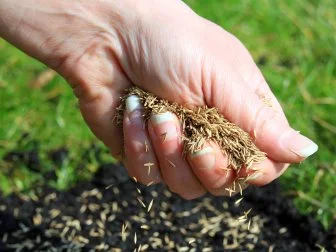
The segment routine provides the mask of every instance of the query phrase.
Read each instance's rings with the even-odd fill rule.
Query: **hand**
[[[154,116],[149,121],[148,129],[144,129],[141,114],[141,106],[135,96],[128,99],[123,128],[124,144],[122,138],[122,133],[113,120],[120,97],[129,86],[136,85],[160,97],[188,106],[203,106],[216,107],[227,119],[241,127],[253,137],[257,146],[267,154],[267,159],[261,164],[257,164],[253,167],[261,170],[248,182],[257,185],[267,184],[282,174],[290,163],[300,162],[317,150],[317,145],[290,127],[280,105],[248,52],[238,39],[218,26],[198,16],[180,0],[161,1],[148,0],[136,1],[128,0],[118,4],[113,1],[97,1],[88,3],[84,1],[74,1],[57,3],[57,7],[39,7],[39,15],[30,15],[37,27],[29,36],[41,38],[38,47],[32,42],[22,47],[22,41],[7,31],[7,38],[27,52],[55,69],[68,80],[78,98],[81,111],[86,121],[96,136],[104,142],[114,156],[120,156],[123,147],[125,152],[123,161],[130,176],[135,177],[142,183],[163,182],[173,191],[185,198],[190,199],[201,196],[207,191],[217,195],[227,195],[225,188],[231,185],[237,174],[224,169],[227,165],[227,160],[215,143],[207,143],[204,149],[184,159],[181,154],[182,148],[180,137],[181,127],[176,117],[172,114],[166,113]],[[41,20],[50,17],[58,17],[45,28]],[[148,175],[148,166],[152,167]]]

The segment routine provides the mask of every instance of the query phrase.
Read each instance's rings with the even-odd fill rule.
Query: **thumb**
[[[280,106],[273,106],[262,99],[250,88],[239,86],[232,91],[230,105],[234,110],[227,109],[223,111],[230,114],[228,115],[223,114],[236,123],[243,129],[248,132],[253,139],[257,147],[266,153],[268,157],[278,162],[285,163],[295,163],[300,162],[317,151],[318,147],[315,143],[294,129],[290,127],[285,116]],[[275,98],[274,97],[270,90],[268,90],[267,96]],[[233,115],[233,113],[238,114],[238,116]]]

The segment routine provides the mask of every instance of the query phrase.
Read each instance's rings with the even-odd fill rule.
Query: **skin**
[[[141,183],[163,182],[174,192],[187,199],[191,199],[201,196],[208,191],[216,195],[227,195],[225,188],[231,185],[236,176],[247,176],[248,172],[244,167],[239,175],[227,168],[227,160],[225,156],[214,143],[208,143],[204,146],[210,151],[183,158],[181,154],[182,150],[180,124],[175,116],[171,115],[172,119],[158,124],[154,117],[149,123],[148,128],[144,128],[141,113],[141,107],[125,113],[123,129],[118,128],[113,119],[120,99],[126,88],[135,85],[160,97],[189,107],[206,105],[210,107],[216,107],[227,119],[241,127],[253,137],[256,145],[267,154],[267,158],[262,164],[255,164],[253,168],[261,170],[260,176],[247,182],[256,185],[265,185],[280,176],[291,163],[301,162],[317,148],[311,141],[291,128],[279,103],[247,50],[238,39],[215,24],[197,15],[181,1],[138,0],[112,1],[103,0],[91,1],[1,0],[0,5],[0,36],[35,58],[54,69],[68,81],[78,99],[80,110],[85,120],[92,131],[110,150],[113,156],[122,159],[130,176],[135,176]],[[152,163],[150,174],[144,164],[149,162]],[[167,133],[168,138],[163,140],[161,135]],[[264,103],[265,98],[271,106]],[[124,133],[124,142],[120,136]],[[121,155],[123,148],[126,155]]]

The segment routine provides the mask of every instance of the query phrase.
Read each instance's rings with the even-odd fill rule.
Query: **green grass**
[[[187,3],[199,14],[217,23],[238,37],[248,48],[257,62],[264,63],[260,66],[272,89],[281,102],[292,126],[318,143],[319,147],[318,153],[299,165],[293,165],[280,179],[287,193],[293,196],[298,207],[302,212],[313,213],[327,228],[336,218],[336,117],[336,39],[335,35],[336,25],[336,2],[332,0],[308,1],[304,0],[292,1],[275,1],[257,0],[253,1],[189,0]],[[28,57],[3,41],[0,41],[0,119],[0,159],[8,150],[19,149],[30,149],[34,147],[34,142],[37,141],[42,152],[62,146],[70,147],[70,158],[60,169],[48,162],[46,155],[41,158],[46,161],[43,170],[57,169],[58,178],[53,185],[61,189],[67,188],[82,179],[87,179],[95,168],[95,160],[91,158],[91,163],[84,169],[77,169],[80,159],[80,153],[93,142],[97,142],[83,122],[71,90],[60,76],[56,76],[41,88],[32,88],[31,84],[39,76],[46,71],[46,67]],[[31,171],[23,165],[18,165],[14,172],[7,163],[0,161],[1,170],[0,179],[0,187],[5,192],[28,190],[43,179],[43,175]],[[28,136],[20,141],[24,132],[29,132]]]

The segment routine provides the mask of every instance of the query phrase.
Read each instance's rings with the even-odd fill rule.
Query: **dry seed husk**
[[[213,142],[218,144],[222,151],[228,158],[228,167],[237,170],[243,167],[250,167],[251,164],[260,162],[265,159],[265,153],[259,150],[254,144],[250,136],[244,131],[236,125],[230,122],[221,115],[216,108],[210,108],[206,106],[200,107],[196,107],[192,109],[186,108],[176,103],[170,102],[164,99],[161,99],[150,93],[136,87],[132,87],[127,90],[125,95],[121,99],[121,104],[117,109],[117,121],[120,126],[122,124],[126,98],[132,95],[137,95],[144,108],[143,113],[146,124],[151,115],[167,112],[171,112],[175,114],[181,122],[182,128],[182,139],[184,147],[183,154],[191,154],[202,149],[206,142]]]

